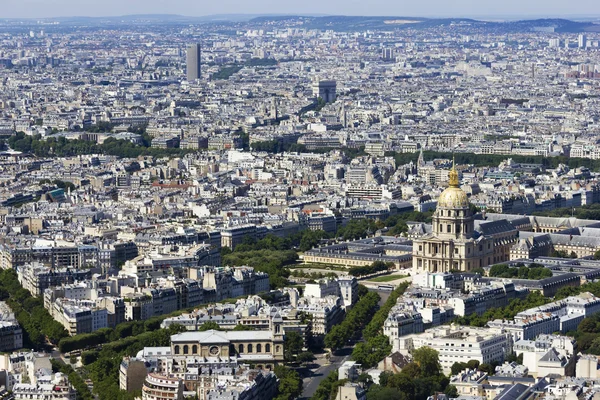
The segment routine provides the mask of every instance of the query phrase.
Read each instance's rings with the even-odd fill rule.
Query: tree
[[[383,387],[379,385],[372,385],[367,394],[367,400],[408,400],[406,394],[402,393],[402,392],[395,388],[387,387]]]
[[[275,366],[274,371],[276,375],[279,380],[278,393],[276,400],[284,400],[293,399],[299,397],[302,392],[302,381],[300,377],[296,371],[291,370],[291,369],[281,365],[277,365],[279,366]]]
[[[481,371],[485,372],[489,375],[493,375],[495,371],[495,369],[493,365],[488,363],[483,363],[485,364],[482,364],[477,368]]]
[[[420,348],[413,351],[413,358],[415,362],[419,365],[422,375],[423,376],[431,376],[438,375],[441,370],[441,366],[439,360],[439,353],[435,350],[429,347],[425,346]]]
[[[233,331],[252,331],[256,329],[252,326],[248,325],[239,324],[234,327]]]
[[[359,284],[358,287],[358,297],[360,298],[364,296],[369,293],[369,291],[367,287],[361,284]]]
[[[314,394],[311,399],[314,400],[328,400],[332,397],[333,389],[338,381],[338,370],[333,370],[326,378],[321,381]]]
[[[369,374],[365,373],[361,373],[357,379],[357,382],[360,383],[364,384],[368,386],[372,384],[373,382],[372,378]]]
[[[450,398],[454,398],[458,397],[458,392],[456,386],[452,385],[448,385],[444,391],[445,394]]]
[[[294,357],[301,353],[304,344],[302,336],[298,332],[290,331],[291,332],[286,332],[284,342],[284,356],[285,360],[289,362],[294,360]]]
[[[368,344],[364,342],[361,342],[356,344],[352,352],[352,359],[362,366],[366,366],[368,364],[368,360],[371,352],[369,351]]]
[[[395,374],[390,377],[387,381],[387,386],[399,389],[402,392],[406,394],[410,398],[414,397],[415,387],[412,379],[407,374],[403,374]]]
[[[467,368],[467,364],[463,362],[455,362],[451,367],[451,375],[453,376],[458,374],[462,371]]]
[[[325,347],[330,349],[335,352],[345,346],[348,339],[348,332],[340,325],[335,325],[330,332],[325,335],[324,341]]]
[[[221,330],[220,326],[215,322],[213,321],[207,321],[198,327],[198,331],[217,330]]]
[[[301,352],[301,353],[297,355],[297,361],[301,363],[305,363],[306,364],[311,362],[316,359],[315,358],[314,354],[312,352],[306,351],[308,352]]]
[[[579,325],[577,329],[579,331],[589,333],[598,333],[598,325],[600,325],[596,322],[595,318],[584,318]]]

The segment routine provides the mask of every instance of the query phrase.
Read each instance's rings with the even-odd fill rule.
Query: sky
[[[199,16],[219,14],[317,14],[439,17],[517,17],[596,16],[600,15],[600,0],[580,0],[576,1],[554,0],[414,0],[284,0],[218,0],[214,1],[200,0],[0,0],[0,18],[37,18],[67,16],[116,16],[134,14],[176,14],[190,16]]]

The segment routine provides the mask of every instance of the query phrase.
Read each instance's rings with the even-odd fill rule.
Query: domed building
[[[413,240],[413,273],[432,272],[469,271],[475,268],[484,267],[495,263],[509,260],[510,247],[516,242],[517,231],[509,222],[504,220],[491,222],[477,221],[477,227],[467,194],[460,188],[458,173],[453,165],[449,173],[449,187],[443,191],[439,197],[437,207],[432,220],[432,233]]]

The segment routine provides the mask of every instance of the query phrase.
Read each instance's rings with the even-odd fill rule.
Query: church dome
[[[438,200],[438,207],[443,208],[469,208],[469,203],[467,195],[464,191],[459,188],[455,187],[450,187],[443,191]]]
[[[458,174],[453,164],[452,170],[449,173],[449,187],[443,191],[438,200],[438,207],[443,208],[469,208],[469,202],[467,194],[463,190],[459,188]]]

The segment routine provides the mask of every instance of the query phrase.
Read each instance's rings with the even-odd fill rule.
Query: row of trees
[[[273,154],[287,152],[294,152],[303,153],[307,152],[306,146],[301,144],[293,143],[287,143],[280,140],[272,140],[268,141],[262,141],[254,142],[250,145],[254,151],[268,152]]]
[[[365,266],[359,266],[353,267],[348,270],[349,274],[357,277],[369,275],[379,272],[386,271],[395,268],[395,264],[392,262],[374,261],[371,265]]]
[[[334,272],[325,273],[319,272],[305,272],[304,270],[300,269],[295,269],[290,272],[290,276],[301,278],[306,278],[312,280],[316,280],[326,278],[335,278],[339,275]]]
[[[337,370],[333,370],[324,380],[321,381],[314,394],[311,398],[311,400],[326,400],[335,399],[340,386],[344,386],[348,379],[344,379],[340,380],[339,375]]]
[[[88,348],[134,336],[147,332],[151,332],[159,329],[162,322],[167,317],[181,314],[183,310],[169,315],[152,317],[143,321],[129,321],[120,323],[114,328],[103,328],[91,333],[80,334],[72,336],[68,336],[60,340],[58,346],[60,351],[64,353]]]
[[[594,203],[595,204],[585,205],[575,208],[560,208],[548,211],[544,211],[534,212],[534,215],[553,217],[569,217],[573,216],[577,218],[584,219],[600,219],[600,204]]]
[[[488,321],[496,319],[513,319],[517,314],[530,308],[537,307],[548,303],[550,300],[542,295],[541,292],[530,292],[525,299],[513,299],[507,306],[503,307],[489,309],[481,315],[473,314],[467,316],[454,318],[454,322],[460,325],[468,325],[476,327],[482,327],[486,325]]]
[[[127,140],[122,140],[111,138],[106,139],[101,145],[94,142],[76,139],[77,140],[69,140],[62,136],[58,137],[48,137],[44,141],[40,135],[29,136],[22,132],[15,134],[8,139],[9,146],[14,150],[21,151],[27,153],[32,153],[39,157],[46,157],[55,156],[62,157],[92,154],[103,154],[116,156],[126,158],[135,158],[140,156],[167,157],[179,156],[185,154],[190,151],[182,149],[164,149],[149,147],[149,143],[145,146],[137,145]]]
[[[68,377],[70,383],[76,391],[76,400],[93,400],[93,396],[83,378],[75,371],[71,365],[67,365],[60,361],[55,359],[50,360],[52,367],[54,373],[58,372],[62,373]]]
[[[387,300],[384,304],[374,315],[363,331],[363,335],[364,341],[357,344],[353,350],[352,355],[352,359],[363,366],[363,368],[375,367],[379,361],[385,357],[391,352],[392,346],[390,345],[388,337],[383,334],[383,325],[392,307],[396,304],[397,300],[405,291],[409,285],[407,281],[399,286],[392,292]]]
[[[592,293],[595,297],[600,297],[600,282],[587,282],[582,285],[577,287],[573,286],[564,287],[558,290],[555,296],[555,300],[559,300],[571,296],[575,296],[581,293],[588,292]]]
[[[553,249],[550,254],[550,257],[563,258],[571,258],[573,259],[578,258],[577,254],[573,251],[569,252],[565,250],[559,250]]]
[[[489,277],[515,278],[522,279],[538,280],[550,277],[552,276],[552,271],[541,264],[530,263],[528,266],[522,263],[518,263],[514,267],[510,267],[506,264],[497,264],[491,267],[489,271]]]
[[[556,157],[528,156],[511,155],[510,157],[517,163],[538,164],[546,168],[555,168],[560,164],[568,165],[571,168],[586,167],[592,170],[596,170],[600,169],[600,160],[596,160],[581,158],[576,158],[561,156]],[[486,166],[497,166],[507,158],[505,155],[462,153],[423,151],[424,158],[429,160],[436,159],[452,159],[454,156],[456,164],[472,164],[479,167]],[[394,157],[397,165],[403,165],[411,162],[415,163],[419,157],[418,153],[399,153],[390,151],[385,154]]]
[[[584,319],[579,325],[576,331],[568,333],[576,339],[577,347],[578,351],[596,355],[600,355],[600,315],[596,314],[592,316]]]
[[[53,343],[57,343],[63,338],[68,336],[68,334],[62,325],[53,319],[52,317],[44,307],[43,300],[37,297],[33,297],[27,290],[22,287],[14,270],[13,269],[0,271],[0,300],[5,301],[10,306],[23,330],[23,338],[24,346],[28,348],[39,350],[43,349],[46,341],[46,338]]]
[[[378,307],[378,303],[380,299],[379,295],[374,292],[369,292],[362,296],[359,300],[350,310],[346,315],[345,319],[339,324],[334,326],[326,335],[324,339],[325,346],[333,351],[339,350],[347,344],[350,339],[359,339],[363,329],[370,321]]]

